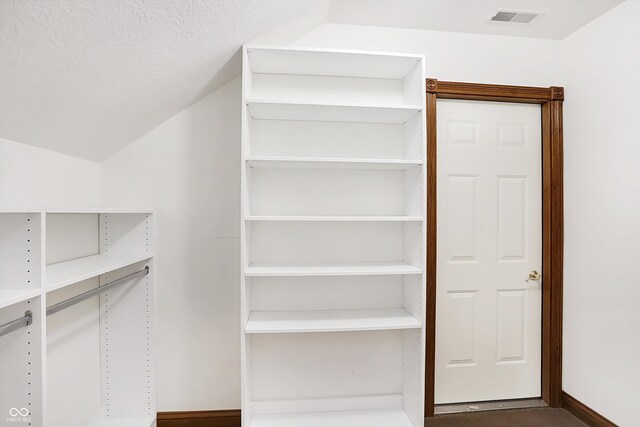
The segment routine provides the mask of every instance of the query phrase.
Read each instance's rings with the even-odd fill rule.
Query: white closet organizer
[[[316,49],[245,46],[243,56],[242,169],[242,421],[244,427],[333,426],[419,427],[423,425],[424,332],[425,170],[424,61],[423,56]]]
[[[84,209],[62,209],[48,208],[41,210],[4,209],[0,215],[0,326],[31,311],[32,324],[0,336],[0,394],[3,412],[6,406],[20,417],[28,407],[32,426],[63,427],[87,426],[96,427],[147,427],[155,425],[155,404],[152,357],[152,283],[151,212],[146,210]]]
[[[35,209],[2,209],[0,211],[0,423],[43,427],[43,396],[44,384],[43,380],[44,360],[44,297],[41,288],[44,267],[42,231],[44,227],[44,211]]]

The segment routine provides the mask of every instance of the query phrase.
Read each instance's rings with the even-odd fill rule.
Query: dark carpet
[[[547,427],[585,427],[586,425],[564,409],[556,408],[533,408],[529,409],[519,409],[481,412],[465,413],[441,415],[426,419],[425,427],[538,427],[542,426]]]

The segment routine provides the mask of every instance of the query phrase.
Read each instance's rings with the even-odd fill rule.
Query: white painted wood
[[[242,426],[372,425],[421,427],[423,423],[424,331],[422,327],[424,304],[425,190],[424,157],[424,64],[421,56],[249,46],[243,50],[241,257],[242,271],[241,286]]]
[[[415,427],[403,409],[399,408],[397,409],[377,409],[358,411],[323,412],[315,413],[291,414],[263,415],[254,415],[250,424],[251,427],[296,427],[300,426],[317,427],[324,427],[328,425],[335,427]]]
[[[422,160],[389,159],[327,158],[307,158],[285,157],[247,156],[245,159],[249,166],[255,168],[292,168],[311,169],[315,168],[322,169],[355,169],[378,170],[404,170],[424,164]]]
[[[152,214],[154,210],[146,208],[120,208],[98,207],[47,207],[46,209],[47,213],[56,214]]]
[[[46,317],[46,351],[47,361],[46,365],[47,397],[45,422],[47,427],[82,427],[101,407],[101,371],[99,298],[95,296]],[[100,283],[97,277],[58,290],[46,293],[47,305],[51,306],[66,299],[95,288]],[[68,419],[71,412],[75,413],[73,419]]]
[[[289,333],[345,331],[357,331],[399,329],[421,328],[421,323],[402,308],[390,308],[389,309],[355,310],[286,311],[252,312],[245,327],[245,333]]]
[[[423,221],[423,217],[409,216],[301,216],[293,215],[289,216],[275,215],[266,216],[268,215],[256,216],[246,216],[244,221],[281,221],[290,222],[301,221],[324,222],[328,221],[347,222],[351,221],[358,222],[402,222]]]
[[[152,292],[153,275],[151,239],[152,227],[150,213],[138,210],[80,209],[52,209],[47,215],[47,259],[64,261],[46,265],[46,297],[51,305],[142,269],[147,265],[152,266],[149,275],[132,277],[118,286],[47,317],[47,387],[48,395],[46,425],[52,427],[101,426],[126,427],[155,426],[155,387],[153,363]]]
[[[534,105],[440,100],[438,105],[438,233],[436,375],[436,404],[536,397],[540,397],[541,305],[541,281],[525,282],[531,270],[542,271],[541,164],[541,107]]]
[[[8,307],[8,306],[28,300],[41,295],[42,291],[38,288],[39,289],[0,289],[0,308]]]
[[[244,158],[251,153],[251,141],[253,137],[251,130],[251,120],[247,110],[246,100],[252,89],[252,73],[249,65],[247,46],[242,47],[242,89],[241,112],[241,192],[240,215],[240,305],[240,346],[241,406],[241,426],[248,427],[253,414],[252,405],[253,396],[252,389],[252,366],[251,362],[252,348],[252,339],[250,335],[245,334],[244,326],[248,320],[251,310],[251,294],[247,289],[247,279],[243,273],[251,261],[250,252],[251,229],[247,227],[244,219],[249,213],[249,207],[250,199],[247,180],[251,173]]]
[[[47,292],[62,288],[103,274],[111,272],[136,263],[150,259],[153,255],[147,254],[137,256],[122,258],[103,254],[99,254],[53,264],[47,265]]]
[[[272,221],[252,221],[246,223],[247,230],[251,233],[250,250],[251,262],[290,264],[341,263],[386,262],[409,262],[404,232],[412,223],[389,221],[374,222],[368,221],[311,221],[307,222],[295,221],[286,222]],[[419,246],[414,242],[413,247]]]
[[[44,226],[42,222],[43,213],[39,212],[6,212],[0,214],[0,289],[23,289],[28,290],[41,288],[41,274],[43,234]]]
[[[423,159],[419,152],[405,155],[405,139],[406,129],[412,121],[402,124],[341,122],[281,120],[262,120],[247,118],[244,125],[250,131],[244,142],[244,152],[246,156],[265,156],[331,158],[414,159]]]
[[[2,425],[30,425],[36,427],[43,427],[43,360],[42,337],[44,333],[43,327],[42,308],[44,297],[40,296],[35,296],[7,306],[0,307],[0,324],[4,324],[24,316],[27,310],[32,312],[33,321],[31,325],[17,329],[0,337],[0,412]]]
[[[422,273],[422,266],[416,266],[403,262],[368,262],[366,263],[332,263],[298,264],[290,265],[271,263],[252,263],[246,268],[245,273],[246,277],[257,276],[362,276],[385,275],[418,275]]]
[[[104,409],[100,409],[85,425],[85,427],[152,427],[156,425],[156,421],[155,416],[121,418],[110,418],[106,416]]]
[[[47,212],[46,219],[46,245],[47,265],[53,264],[93,255],[98,255],[100,252],[100,245],[99,236],[97,232],[99,228],[99,215],[88,213],[60,214]]]
[[[372,78],[385,79],[402,79],[421,63],[422,55],[372,52],[365,51],[286,47],[276,46],[264,46],[246,45],[248,63],[251,70],[256,73],[285,74],[317,75]]]
[[[272,400],[257,400],[252,403],[255,409],[254,413],[259,415],[268,414],[275,414],[306,413],[315,412],[319,413],[328,411],[347,410],[391,409],[401,407],[403,397],[401,393],[396,394],[360,395],[345,397],[337,397],[317,399]]]
[[[350,216],[401,216],[411,209],[415,211],[417,207],[405,202],[405,178],[411,174],[402,171],[370,170],[300,169],[252,168],[248,182],[251,198],[249,207],[251,215]]]
[[[46,385],[44,378],[46,354],[44,348],[45,327],[44,310],[46,298],[42,291],[44,268],[44,210],[39,208],[21,208],[3,207],[0,211],[0,324],[5,324],[23,317],[27,311],[31,312],[33,321],[30,325],[14,330],[0,337],[0,419],[4,425],[18,424],[44,427],[44,392]]]
[[[44,209],[43,208],[31,207],[26,207],[4,206],[0,206],[0,214],[9,213],[18,213],[22,214],[35,213],[43,213]]]
[[[154,269],[151,261],[147,260],[100,276],[100,283],[104,284],[142,269],[146,266],[151,267],[148,275],[131,277],[118,286],[100,294],[100,329],[101,383],[102,405],[106,419],[139,418],[148,419],[156,416],[155,397],[153,347],[153,279]]]
[[[369,104],[402,105],[406,103],[403,91],[403,81],[399,79],[381,79],[310,75],[274,74],[265,74],[253,73],[253,81],[252,100],[274,100],[292,102],[337,103],[348,103]]]
[[[270,311],[291,311],[324,310],[330,306],[333,310],[378,309],[402,307],[403,287],[406,278],[400,275],[379,275],[377,276],[307,276],[303,278],[299,277],[249,277],[248,284],[252,299],[252,310],[257,312]],[[334,298],[336,294],[342,295],[339,299]],[[412,277],[417,281],[418,277]]]
[[[253,413],[317,412],[321,411],[402,407],[402,400],[382,398],[381,396],[393,396],[402,395],[403,382],[400,374],[403,364],[403,330],[379,330],[378,331],[257,334],[251,334],[252,347],[250,355],[252,363],[251,382]]]
[[[249,115],[255,119],[312,121],[340,121],[366,123],[383,123],[400,124],[406,122],[423,109],[422,105],[406,105],[398,106],[390,104],[353,104],[341,103],[329,104],[298,102],[290,102],[271,100],[256,100],[250,99],[245,101]]]

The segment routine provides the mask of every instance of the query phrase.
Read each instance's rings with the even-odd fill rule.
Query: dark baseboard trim
[[[241,412],[239,409],[231,410],[184,411],[176,412],[159,412],[157,415],[157,427],[241,427]],[[570,395],[563,391],[562,394],[562,407],[587,424],[592,427],[618,427],[617,425],[587,406]]]
[[[241,427],[241,411],[238,409],[231,410],[218,410],[196,411],[164,412],[158,412],[157,417],[157,427]]]
[[[592,427],[618,427],[617,425],[595,411],[576,399],[570,395],[563,391],[562,394],[562,407],[587,424]]]

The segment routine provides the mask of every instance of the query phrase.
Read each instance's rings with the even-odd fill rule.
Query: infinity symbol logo
[[[26,417],[28,414],[29,416],[29,410],[26,408],[20,408],[22,409],[15,408],[11,408],[9,412],[10,416],[15,417],[19,416]]]

